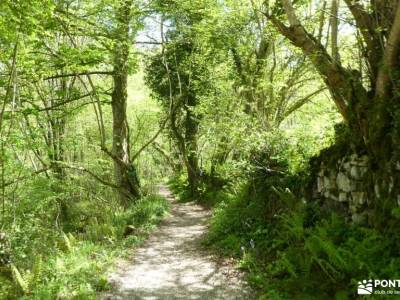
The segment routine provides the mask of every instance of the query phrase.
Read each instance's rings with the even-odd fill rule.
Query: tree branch
[[[378,74],[376,85],[376,96],[378,96],[378,100],[383,100],[388,94],[390,86],[391,76],[396,66],[397,59],[399,54],[400,46],[400,3],[398,3],[393,24],[389,34],[387,43],[386,47],[384,51],[383,59],[383,63],[380,68]]]
[[[57,162],[57,166],[61,168],[76,170],[84,172],[88,174],[95,179],[104,185],[111,187],[115,189],[120,189],[121,187],[105,180],[100,177],[93,172],[85,168],[80,166],[68,165],[64,163]]]
[[[359,28],[360,32],[367,47],[367,51],[364,55],[368,62],[370,68],[371,74],[370,79],[373,83],[377,75],[380,59],[382,54],[381,39],[380,35],[377,29],[377,25],[375,21],[373,16],[359,3],[359,0],[344,0],[355,20],[357,28]]]
[[[6,106],[7,101],[9,96],[11,92],[11,86],[15,72],[16,67],[16,63],[18,48],[18,39],[17,42],[16,42],[13,50],[12,65],[10,74],[6,91],[6,94],[4,98],[0,113],[0,133],[2,129],[3,118]]]
[[[26,175],[17,177],[17,178],[11,181],[4,183],[4,185],[0,188],[3,188],[14,184],[20,181],[24,180],[29,179],[29,178],[34,176],[48,171],[49,169],[50,171],[50,167],[46,167],[44,168],[39,170],[31,173],[31,174]]]
[[[56,103],[57,104],[55,104],[51,106],[42,108],[38,108],[38,111],[43,111],[52,110],[56,109],[56,108],[72,102],[85,98],[91,96],[91,93],[87,93],[87,94],[77,96],[61,102],[59,102],[57,101],[61,99],[54,99]]]
[[[166,153],[158,143],[154,142],[151,145],[157,152],[161,154],[162,157],[166,160],[173,170],[177,171],[177,166],[174,162],[172,158]]]
[[[89,71],[87,72],[72,73],[66,74],[61,74],[55,75],[48,77],[44,78],[44,80],[48,80],[60,78],[69,77],[79,76],[88,75],[113,75],[113,71]]]
[[[143,151],[151,144],[153,143],[165,127],[166,124],[169,119],[168,116],[162,123],[159,129],[153,137],[147,142],[131,157],[130,161],[133,162],[141,153]]]
[[[268,16],[277,29],[292,42],[292,44],[300,48],[303,52],[311,61],[322,77],[329,90],[338,109],[344,119],[348,122],[350,117],[348,113],[347,104],[352,101],[361,99],[352,99],[358,97],[362,98],[366,96],[366,91],[359,79],[354,79],[351,70],[347,70],[342,67],[339,62],[334,61],[322,44],[305,30],[296,16],[294,9],[290,0],[281,0],[288,17],[290,27],[284,24],[273,15]],[[353,91],[358,90],[356,95]]]
[[[327,88],[323,87],[304,97],[300,99],[290,106],[287,110],[284,115],[284,118],[288,117],[291,114],[300,108],[314,97],[326,89]]]

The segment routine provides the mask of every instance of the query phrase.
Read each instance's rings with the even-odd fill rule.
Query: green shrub
[[[18,293],[15,288],[15,285],[13,281],[10,277],[0,274],[0,299],[8,300],[15,299],[18,297]]]
[[[149,195],[139,200],[134,206],[132,210],[131,216],[131,220],[134,226],[138,226],[151,227],[157,224],[168,210],[168,204],[164,198],[160,196],[154,195]]]
[[[397,250],[399,246],[399,234],[395,232],[383,233],[375,229],[362,227],[346,222],[344,218],[336,215],[322,216],[313,204],[297,201],[296,206],[281,199],[279,210],[275,204],[275,215],[270,214],[271,206],[266,198],[260,196],[249,199],[245,192],[217,207],[211,222],[210,230],[205,240],[207,245],[225,255],[229,255],[240,259],[240,266],[249,272],[248,279],[253,286],[260,289],[262,299],[347,299],[355,297],[357,281],[367,278],[398,278],[400,274],[400,256]]]
[[[69,225],[61,227],[71,230],[64,232],[59,228],[51,228],[48,218],[39,218],[36,214],[45,205],[53,205],[53,201],[51,192],[40,191],[44,195],[49,195],[44,199],[38,200],[38,204],[33,210],[29,198],[19,210],[30,209],[31,218],[26,220],[18,220],[17,227],[12,228],[14,235],[6,234],[10,242],[13,256],[11,258],[13,263],[7,272],[0,268],[0,299],[84,299],[95,299],[98,292],[109,288],[105,273],[116,257],[124,253],[123,249],[136,245],[145,239],[151,231],[164,216],[169,208],[167,200],[159,196],[149,194],[131,205],[128,209],[105,206],[100,215],[98,207],[87,199],[82,198],[67,206],[67,214],[63,221]],[[78,217],[78,208],[83,208],[85,213],[84,220]],[[35,242],[36,237],[42,244]],[[92,216],[91,211],[95,212]]]
[[[177,174],[168,181],[168,185],[170,189],[179,202],[186,202],[195,200],[197,199],[192,199],[192,196],[189,190],[186,174],[182,173],[181,174]]]

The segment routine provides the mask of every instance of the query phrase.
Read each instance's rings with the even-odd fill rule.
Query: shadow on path
[[[102,297],[102,299],[161,299],[165,300],[180,299],[253,299],[251,291],[239,277],[237,272],[230,266],[219,266],[210,254],[200,250],[201,237],[206,229],[205,225],[210,213],[198,205],[192,203],[178,204],[165,186],[160,186],[160,194],[168,199],[171,203],[171,215],[162,223],[160,227],[142,246],[135,250],[134,259],[120,271],[111,275],[110,280],[115,287],[115,291]]]

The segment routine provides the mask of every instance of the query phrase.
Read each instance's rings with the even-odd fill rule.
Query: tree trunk
[[[171,112],[170,116],[170,120],[172,132],[177,143],[178,148],[185,167],[187,172],[189,188],[192,195],[196,195],[198,184],[200,177],[200,171],[198,162],[197,147],[197,143],[198,121],[189,109],[195,105],[191,106],[185,104],[184,107],[185,114],[184,119],[184,136],[180,131],[177,124],[177,120],[176,111]]]
[[[331,7],[331,16],[330,20],[331,24],[331,46],[332,56],[335,61],[338,62],[340,61],[338,46],[338,25],[339,27],[338,12],[339,0],[332,0]]]
[[[350,128],[354,137],[355,144],[365,149],[374,160],[381,160],[387,156],[383,154],[391,151],[390,137],[387,132],[391,122],[387,105],[391,105],[389,100],[393,95],[388,92],[396,87],[392,86],[394,78],[388,79],[388,74],[393,75],[394,66],[398,61],[399,38],[397,34],[400,27],[400,5],[397,5],[396,12],[393,16],[392,28],[387,28],[389,33],[387,46],[378,61],[373,47],[377,43],[375,33],[377,24],[368,24],[373,21],[372,16],[368,15],[365,9],[354,5],[352,1],[347,1],[349,8],[353,14],[359,28],[362,32],[367,45],[371,45],[372,48],[365,52],[366,60],[372,64],[371,70],[379,69],[378,74],[370,73],[371,83],[371,90],[367,91],[363,84],[360,72],[343,67],[339,61],[330,55],[325,47],[305,29],[296,16],[295,11],[290,0],[281,0],[288,18],[289,26],[282,23],[278,18],[271,16],[272,21],[280,32],[290,40],[295,46],[299,47],[312,62],[326,84],[339,111]],[[387,59],[394,56],[386,53],[395,53],[395,59]],[[368,54],[373,53],[373,60]],[[386,97],[385,101],[379,100]],[[382,81],[376,80],[382,77]],[[336,55],[335,50],[332,55]]]
[[[185,133],[186,152],[187,158],[187,163],[186,168],[187,166],[188,179],[189,187],[192,195],[196,195],[198,187],[201,174],[198,161],[197,148],[197,144],[198,122],[190,109],[192,107],[190,106],[186,108]]]
[[[370,201],[370,207],[382,209],[382,200],[387,199],[398,199],[400,192],[400,179],[398,175],[398,166],[400,162],[400,154],[399,105],[400,101],[399,90],[400,75],[397,70],[400,62],[400,1],[371,1],[370,9],[365,8],[361,1],[344,0],[354,18],[357,28],[362,36],[365,46],[363,53],[364,59],[368,66],[369,83],[364,85],[360,71],[343,67],[337,57],[338,55],[336,41],[332,41],[332,55],[329,55],[327,50],[320,41],[311,35],[300,22],[296,15],[294,8],[290,0],[280,0],[289,21],[289,26],[285,24],[275,16],[269,16],[276,28],[306,55],[317,69],[328,88],[339,111],[343,116],[352,133],[347,142],[356,146],[355,152],[361,152],[369,157],[371,175],[369,177],[369,183],[365,185],[369,196],[376,201]],[[391,205],[397,206],[397,201],[392,201]],[[337,0],[332,0],[334,5]]]
[[[137,178],[136,169],[130,161],[129,144],[129,130],[126,111],[127,107],[127,91],[128,69],[128,62],[130,50],[129,25],[131,17],[132,0],[126,0],[121,2],[117,12],[117,26],[115,34],[114,59],[113,81],[114,85],[112,95],[113,131],[113,146],[112,151],[114,162],[114,170],[116,184],[120,187],[119,197],[121,202],[126,208],[133,199],[140,197],[139,182]]]

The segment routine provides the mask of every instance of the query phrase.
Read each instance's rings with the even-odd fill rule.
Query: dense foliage
[[[157,196],[156,186],[168,178],[172,189],[181,201],[197,201],[214,212],[204,244],[222,255],[235,257],[262,299],[347,299],[355,297],[358,281],[368,278],[396,279],[399,274],[399,250],[400,148],[400,72],[400,0],[379,1],[203,0],[2,0],[0,4],[0,299],[95,299],[99,292],[109,288],[105,273],[116,257],[142,241],[168,210],[166,200]],[[357,169],[344,159],[349,156],[365,158],[365,164]],[[346,177],[341,168],[346,163],[356,179]],[[333,190],[331,194],[322,189],[321,180]]]
[[[127,65],[130,76],[126,81],[126,93],[118,98],[114,81],[122,80],[111,71],[116,68],[114,44],[131,43],[142,23],[141,3],[132,4],[128,20],[129,36],[119,35],[123,22],[121,16],[124,2],[115,1],[1,1],[0,28],[0,204],[0,299],[91,299],[96,298],[99,291],[108,288],[106,275],[114,260],[125,253],[127,249],[141,242],[167,211],[167,201],[158,197],[155,186],[165,175],[164,168],[156,168],[157,159],[152,150],[145,153],[141,149],[158,131],[158,108],[148,96],[138,64],[138,54],[131,52],[123,63]],[[121,167],[122,177],[133,180],[141,177],[141,198],[137,200],[137,195],[128,195],[129,203],[122,199],[127,193],[122,181],[113,178],[113,163]],[[114,138],[121,119],[125,135],[121,139],[129,140],[129,147],[124,148],[132,159],[126,159]],[[118,99],[122,104],[123,110],[118,112],[114,104]]]

